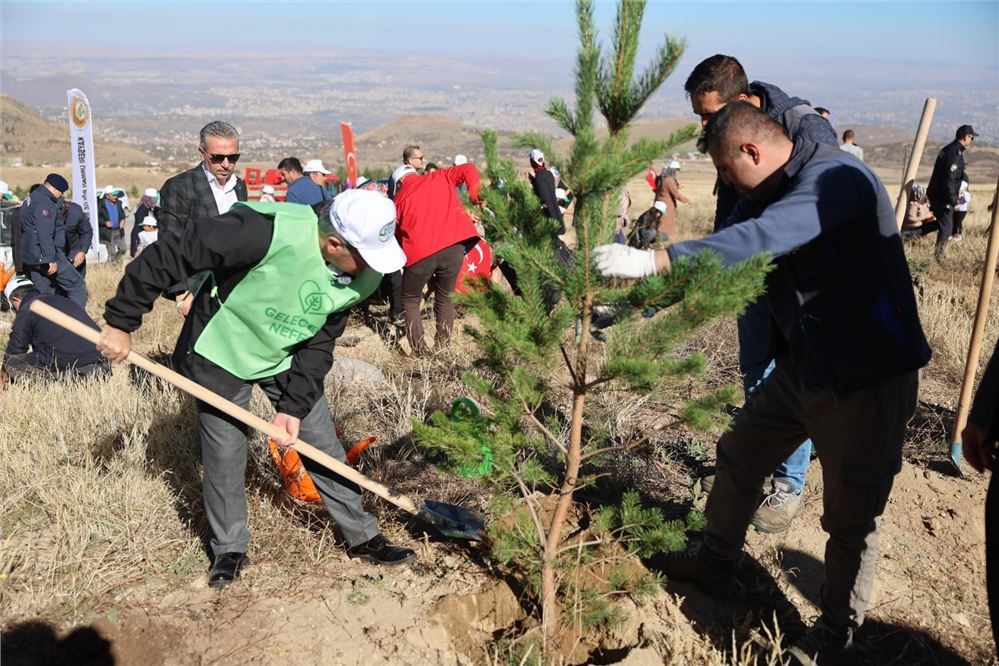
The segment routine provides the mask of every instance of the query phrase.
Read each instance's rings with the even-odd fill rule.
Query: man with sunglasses
[[[954,229],[954,211],[959,202],[960,188],[961,181],[970,182],[965,172],[964,151],[970,146],[977,134],[971,125],[962,125],[957,130],[954,141],[942,148],[938,153],[926,192],[930,200],[931,210],[936,219],[935,223],[926,226],[922,231],[925,234],[936,230],[938,233],[935,254],[938,259],[942,257],[947,243],[952,237]]]
[[[236,203],[248,200],[245,182],[235,174],[236,164],[240,158],[239,135],[233,126],[223,121],[216,120],[209,123],[200,130],[198,153],[202,161],[196,166],[170,178],[164,183],[160,191],[160,212],[157,217],[161,236],[180,236],[184,229],[198,219],[217,216],[226,213]],[[186,315],[193,300],[190,293],[194,281],[187,279],[170,287],[167,293],[176,300],[181,313]]]

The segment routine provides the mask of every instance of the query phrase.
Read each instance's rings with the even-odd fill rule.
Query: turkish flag
[[[463,262],[456,284],[455,291],[461,294],[466,294],[469,286],[465,281],[469,278],[483,277],[488,279],[492,271],[492,256],[491,247],[481,237],[477,244],[466,253]]]
[[[654,191],[656,187],[657,174],[652,166],[650,166],[647,172],[646,177],[646,181]]]
[[[354,139],[352,128],[349,123],[341,123],[340,125],[345,157],[345,162],[347,174],[347,183],[346,187],[351,188],[356,187],[358,173]]]

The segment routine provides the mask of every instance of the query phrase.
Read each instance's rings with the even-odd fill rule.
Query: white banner
[[[89,217],[93,232],[91,249],[95,251],[99,248],[96,192],[93,131],[91,107],[85,94],[77,89],[67,90],[70,135],[71,139],[72,191],[72,200],[80,205]]]

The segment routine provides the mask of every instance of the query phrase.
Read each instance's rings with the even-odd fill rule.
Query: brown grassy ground
[[[398,511],[369,499],[368,503],[390,538],[418,549],[419,562],[400,571],[386,571],[347,560],[337,535],[321,514],[287,500],[277,482],[261,437],[252,437],[248,482],[253,564],[240,584],[219,593],[207,587],[197,439],[192,401],[149,377],[120,366],[108,382],[13,387],[0,396],[0,623],[7,646],[28,640],[35,657],[104,650],[125,664],[276,663],[298,658],[320,663],[517,663],[520,652],[498,637],[524,617],[521,607],[480,548],[434,540]],[[917,278],[921,316],[935,354],[921,386],[921,407],[907,441],[907,460],[886,516],[882,561],[873,608],[862,635],[871,663],[985,663],[990,659],[983,581],[983,478],[953,479],[942,464],[956,402],[984,254],[986,217],[982,204],[967,219],[965,237],[941,266],[933,263],[931,239],[907,245]],[[727,603],[717,603],[681,587],[635,608],[620,640],[633,646],[614,654],[630,663],[765,663],[774,654],[773,619],[791,635],[814,614],[824,536],[819,525],[820,466],[812,465],[806,510],[787,534],[775,538],[751,533],[738,589]],[[459,331],[453,351],[420,362],[392,350],[358,320],[351,323],[336,354],[365,360],[383,370],[384,384],[326,380],[331,407],[347,442],[375,434],[379,444],[364,455],[361,470],[416,497],[481,507],[486,497],[478,482],[439,474],[411,442],[410,424],[465,393],[458,377],[472,357],[469,340]],[[705,352],[712,364],[710,374],[667,395],[651,395],[617,409],[616,433],[643,433],[650,443],[615,462],[614,473],[582,498],[596,504],[632,485],[667,513],[685,511],[694,500],[689,489],[694,477],[711,467],[714,440],[666,426],[679,400],[708,386],[737,382],[735,322],[724,320],[689,344]],[[689,163],[681,178],[694,203],[680,209],[680,237],[698,237],[710,228],[712,172],[706,164]],[[160,304],[135,338],[137,349],[154,356],[169,352],[180,323],[170,304]],[[111,267],[95,266],[88,277],[91,313],[97,320],[118,276]],[[645,183],[631,185],[635,214],[652,202]],[[999,326],[992,316],[983,348],[992,350]],[[271,410],[258,395],[253,410],[266,417]],[[4,339],[11,316],[0,314],[0,340]],[[989,193],[975,191],[979,205]]]

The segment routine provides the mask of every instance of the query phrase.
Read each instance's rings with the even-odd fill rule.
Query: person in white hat
[[[119,198],[122,193],[120,189],[112,185],[108,185],[103,188],[101,199],[97,203],[98,215],[98,232],[100,241],[108,246],[108,255],[114,261],[120,261],[124,256],[126,249],[124,234],[127,216],[122,202]]]
[[[289,434],[279,446],[288,447],[298,436],[341,461],[346,457],[336,433],[324,393],[324,380],[332,365],[333,343],[342,332],[350,307],[371,295],[385,273],[399,270],[407,260],[395,237],[396,215],[394,204],[378,193],[350,190],[314,209],[304,205],[244,203],[233,206],[227,214],[196,220],[177,236],[165,234],[130,264],[113,298],[106,302],[103,327],[97,347],[113,362],[123,361],[131,349],[131,336],[163,291],[184,276],[211,270],[215,288],[200,290],[195,296],[172,358],[176,371],[245,408],[249,408],[252,385],[259,386],[277,411],[272,423]],[[207,405],[198,402],[206,512],[213,536],[211,544],[215,559],[208,578],[211,586],[225,586],[238,578],[249,543],[245,486],[247,439],[242,428]],[[325,506],[347,542],[349,556],[383,564],[400,564],[416,558],[412,550],[390,545],[363,507],[359,488],[322,467],[305,463]]]
[[[139,252],[139,235],[143,229],[143,220],[149,214],[154,212],[159,207],[159,193],[156,188],[145,188],[134,216],[134,224],[130,236],[130,256],[133,257]]]
[[[322,190],[324,202],[333,198],[327,187],[326,176],[331,175],[333,172],[325,168],[321,159],[311,159],[306,162],[303,169],[304,173]]]
[[[275,189],[272,185],[266,184],[261,188],[261,194],[258,201],[265,202],[276,202]]]
[[[152,211],[146,215],[142,221],[142,230],[139,234],[139,246],[136,254],[140,253],[158,240],[158,222]]]
[[[8,382],[31,378],[52,379],[60,377],[89,375],[96,372],[107,373],[110,366],[91,343],[34,313],[29,306],[36,300],[42,302],[96,330],[98,326],[80,305],[66,297],[54,294],[42,294],[31,280],[21,275],[13,275],[4,284],[3,293],[11,307],[16,313],[4,353],[0,373],[0,388],[5,387]]]

